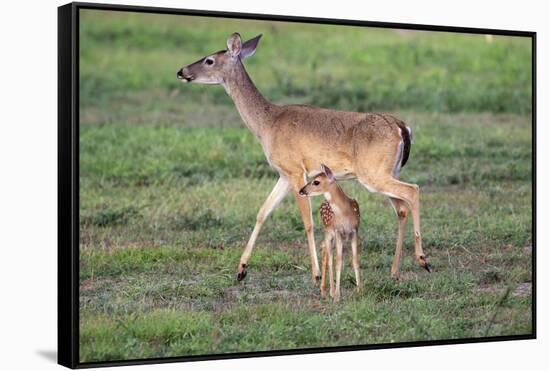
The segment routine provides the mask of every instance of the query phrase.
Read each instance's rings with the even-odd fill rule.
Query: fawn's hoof
[[[241,281],[246,277],[247,273],[247,264],[242,264],[237,275],[237,281]]]

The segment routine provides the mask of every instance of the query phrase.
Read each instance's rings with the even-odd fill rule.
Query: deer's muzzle
[[[183,69],[178,70],[176,76],[177,74],[177,78],[183,82],[191,82],[194,78],[194,76],[188,72],[186,68],[181,68]]]

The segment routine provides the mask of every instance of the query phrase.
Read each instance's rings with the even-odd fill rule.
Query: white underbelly
[[[346,180],[355,179],[356,177],[356,175],[350,172],[341,172],[339,173],[335,173],[335,176],[337,180]],[[311,171],[307,173],[308,178],[310,178],[310,179],[322,173],[320,172],[322,171]]]

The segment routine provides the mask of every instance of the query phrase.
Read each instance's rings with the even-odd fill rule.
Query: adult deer
[[[300,197],[298,193],[305,184],[307,178],[321,173],[321,162],[332,168],[337,180],[355,178],[371,192],[376,192],[388,196],[398,216],[399,226],[395,254],[391,269],[391,276],[397,277],[406,223],[409,211],[412,215],[414,228],[416,259],[420,266],[431,272],[431,268],[424,256],[420,231],[419,196],[419,186],[398,181],[401,167],[407,162],[411,143],[411,130],[400,120],[387,114],[338,111],[303,105],[292,105],[280,106],[267,101],[253,84],[241,61],[254,54],[262,34],[242,44],[239,33],[233,33],[227,41],[227,49],[207,56],[179,70],[176,77],[182,81],[203,84],[221,84],[232,99],[245,124],[260,142],[268,162],[279,174],[279,179],[257,214],[256,223],[239,263],[237,280],[244,279],[247,273],[248,262],[260,230],[266,219],[289,192],[293,192],[304,223],[312,268],[312,280],[314,284],[320,279],[320,274],[314,239],[311,207],[309,198]]]

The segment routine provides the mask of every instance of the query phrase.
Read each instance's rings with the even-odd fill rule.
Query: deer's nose
[[[181,68],[176,74],[178,79],[183,82],[190,82],[195,79],[194,74],[193,76],[187,68]]]

